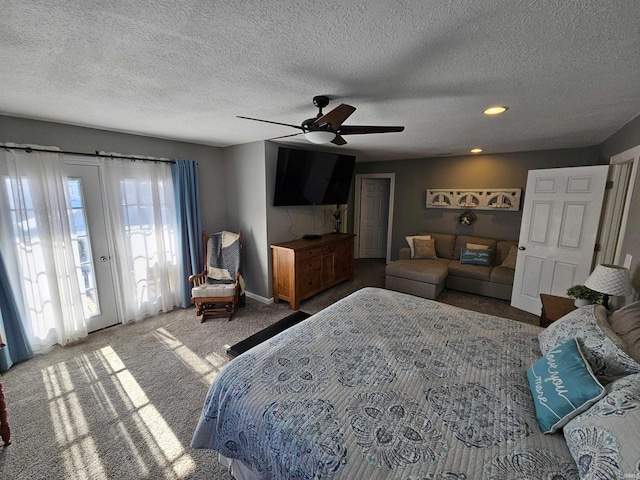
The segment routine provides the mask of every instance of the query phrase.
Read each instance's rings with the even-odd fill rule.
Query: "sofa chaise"
[[[517,242],[463,235],[431,233],[425,233],[406,238],[409,243],[421,241],[429,235],[435,248],[435,254],[423,256],[413,254],[411,247],[402,247],[399,252],[399,259],[388,264],[385,270],[385,288],[435,300],[443,288],[461,291],[507,300],[511,298],[517,249]],[[472,263],[467,263],[469,250],[491,251],[488,266]],[[461,253],[466,254],[461,263]]]

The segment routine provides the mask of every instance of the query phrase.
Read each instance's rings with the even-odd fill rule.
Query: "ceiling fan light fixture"
[[[329,112],[323,115],[322,108],[327,106],[329,102],[328,96],[316,96],[313,100],[319,111],[316,117],[304,120],[301,125],[296,125],[280,122],[249,117],[237,116],[244,119],[291,127],[302,131],[295,134],[274,137],[269,140],[272,140],[304,134],[306,139],[311,143],[322,144],[332,143],[338,146],[348,144],[343,135],[403,132],[404,126],[343,125],[343,123],[357,108],[346,104],[340,104]]]
[[[491,107],[484,110],[483,113],[487,115],[495,115],[500,114],[508,110],[508,106],[493,106],[495,107]]]
[[[315,130],[311,131],[305,132],[305,138],[311,142],[317,144],[324,144],[329,143],[336,138],[336,133],[334,132],[323,130]]]

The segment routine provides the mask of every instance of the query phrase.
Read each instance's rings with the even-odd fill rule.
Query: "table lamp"
[[[598,264],[584,284],[587,287],[604,295],[603,307],[608,308],[609,296],[625,296],[631,294],[633,290],[632,288],[628,269],[620,266],[604,264]]]

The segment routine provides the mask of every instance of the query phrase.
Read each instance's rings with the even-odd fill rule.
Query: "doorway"
[[[356,258],[385,258],[386,263],[390,261],[393,214],[393,204],[395,181],[395,173],[385,174],[356,174],[355,179],[356,194],[355,200],[354,232],[356,236]]]
[[[69,217],[74,251],[78,272],[78,280],[88,332],[99,330],[119,323],[116,306],[110,250],[107,241],[107,234],[99,167],[93,164],[65,164],[65,173],[67,177],[67,194],[69,201]]]
[[[603,209],[602,224],[598,242],[601,246],[596,255],[596,264],[601,263],[620,265],[623,259],[626,267],[627,259],[621,258],[622,241],[625,236],[627,220],[631,203],[631,198],[638,172],[638,165],[640,161],[640,145],[611,157],[610,164],[609,183],[611,187],[607,192]]]

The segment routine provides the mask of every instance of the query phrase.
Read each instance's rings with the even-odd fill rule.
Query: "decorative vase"
[[[575,306],[579,308],[582,307],[592,304],[593,303],[589,300],[585,299],[575,299],[574,304]]]
[[[334,219],[332,220],[334,227],[334,233],[340,233],[341,230],[342,220]]]

